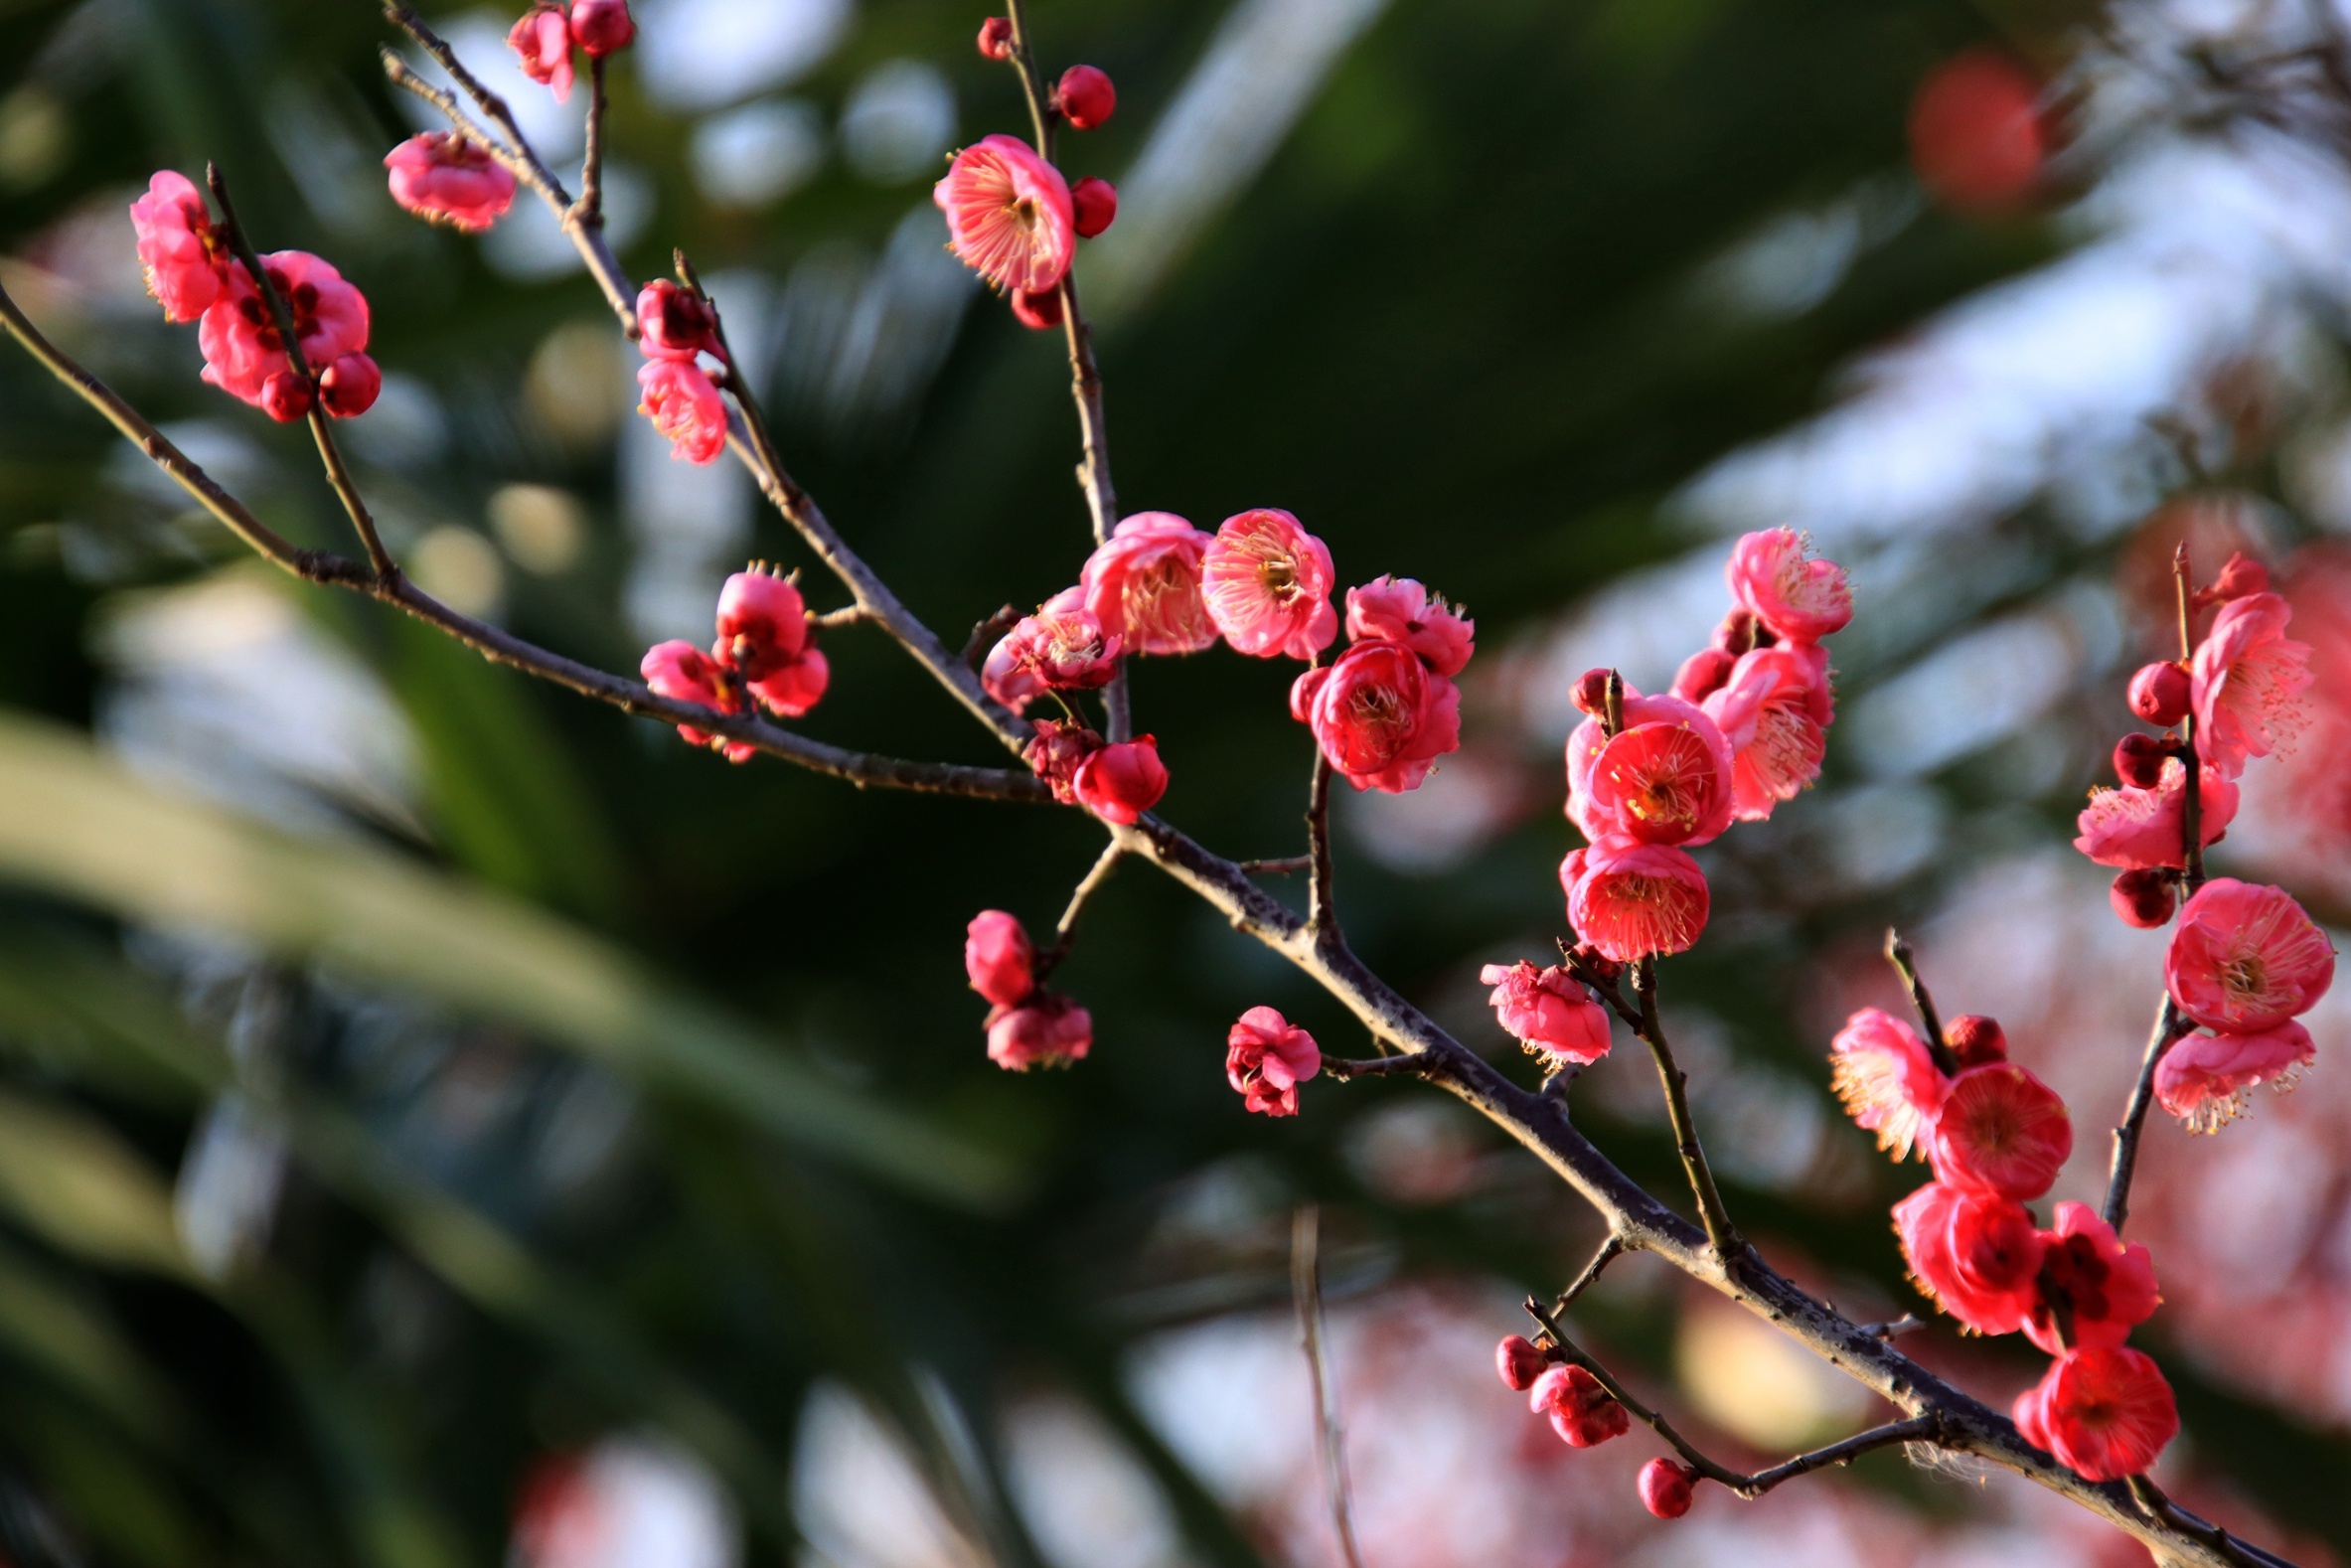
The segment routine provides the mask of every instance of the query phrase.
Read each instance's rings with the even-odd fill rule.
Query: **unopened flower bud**
[[[1677,1518],[1688,1512],[1692,1502],[1692,1485],[1698,1478],[1696,1472],[1689,1467],[1660,1458],[1649,1461],[1639,1474],[1638,1489],[1645,1507],[1653,1515],[1662,1519]]]
[[[1063,320],[1063,310],[1058,288],[1039,292],[1016,289],[1010,295],[1011,310],[1017,321],[1032,330],[1048,330],[1061,324]]]
[[[1511,1334],[1501,1339],[1496,1347],[1495,1357],[1497,1372],[1506,1386],[1517,1392],[1527,1392],[1548,1366],[1548,1358],[1542,1350],[1522,1335]]]
[[[363,353],[350,353],[338,357],[326,368],[319,381],[320,400],[327,413],[336,418],[352,418],[369,411],[380,394],[383,380],[380,368],[371,357]]]
[[[313,402],[313,390],[309,381],[288,370],[275,373],[268,377],[262,386],[260,406],[272,419],[282,423],[296,422],[306,416]]]
[[[2176,907],[2177,895],[2173,880],[2166,870],[2159,867],[2123,870],[2115,879],[2110,888],[2110,900],[2116,912],[2126,924],[2143,929],[2157,928],[2169,922]]]
[[[635,37],[636,27],[625,0],[573,0],[569,13],[569,29],[572,40],[591,58],[603,58],[627,46]]]
[[[993,16],[986,19],[978,34],[977,49],[983,58],[1000,62],[1009,60],[1013,52],[1013,29],[1011,19],[1005,16]]]
[[[1604,719],[1607,712],[1607,693],[1610,671],[1605,668],[1593,668],[1578,679],[1573,690],[1573,702],[1577,708],[1589,716]]]
[[[1090,130],[1107,121],[1115,108],[1116,92],[1110,78],[1097,68],[1085,64],[1069,67],[1055,88],[1054,102],[1070,125],[1077,130]]]
[[[1671,689],[1673,695],[1693,704],[1699,703],[1723,687],[1737,662],[1734,656],[1718,648],[1708,647],[1694,653],[1684,661],[1674,679]]]
[[[1071,192],[1076,233],[1082,237],[1097,237],[1111,226],[1117,214],[1118,200],[1115,188],[1108,182],[1097,177],[1089,176],[1077,181]]]
[[[641,334],[640,347],[649,358],[691,362],[702,352],[718,353],[715,312],[705,300],[668,278],[648,281],[637,296],[636,309]]]
[[[2145,721],[2167,728],[2182,721],[2190,710],[2191,685],[2187,673],[2176,662],[2160,661],[2144,666],[2133,675],[2128,687],[2128,702],[2132,711]]]
[[[1951,1020],[1945,1027],[1945,1043],[1952,1050],[1959,1070],[2006,1060],[2008,1052],[2004,1032],[1996,1019],[1981,1015],[1964,1015]]]
[[[994,1005],[1017,1007],[1034,991],[1032,944],[1016,916],[1002,910],[985,910],[969,921],[965,951],[966,974],[972,989]]]
[[[2115,770],[2121,783],[2140,789],[2152,789],[2159,781],[2170,750],[2160,738],[2133,731],[2121,737],[2112,754]]]
[[[1107,743],[1077,765],[1070,781],[1077,803],[1108,822],[1129,826],[1163,798],[1170,776],[1159,756],[1155,737],[1146,733],[1132,741]]]

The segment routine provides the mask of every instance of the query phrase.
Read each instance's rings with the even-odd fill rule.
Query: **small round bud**
[[[1749,652],[1757,645],[1758,621],[1752,612],[1744,608],[1735,608],[1729,612],[1715,630],[1710,640],[1712,647],[1735,658]]]
[[[1055,89],[1054,102],[1070,125],[1080,131],[1094,129],[1111,117],[1116,104],[1116,91],[1110,78],[1096,67],[1077,64],[1063,74]]]
[[[1605,718],[1607,711],[1607,694],[1610,672],[1607,668],[1593,668],[1578,679],[1573,690],[1573,701],[1578,709],[1593,718]]]
[[[2187,673],[2176,662],[2160,661],[2144,666],[2133,675],[2128,687],[2128,702],[2132,711],[2145,721],[2168,728],[2182,721],[2189,711],[2191,688]]]
[[[2110,890],[2110,900],[2116,913],[2126,924],[2143,929],[2159,928],[2170,920],[2176,906],[2177,893],[2172,878],[2165,870],[2156,868],[2122,870],[2115,879]]]
[[[360,353],[341,355],[327,367],[319,382],[320,399],[327,413],[338,419],[357,417],[373,406],[381,392],[383,378],[380,369],[370,356]]]
[[[1073,226],[1080,236],[1089,238],[1097,236],[1110,228],[1117,214],[1118,200],[1115,188],[1108,182],[1097,177],[1088,176],[1078,181],[1071,190],[1074,215]]]
[[[977,49],[983,58],[1000,62],[1009,60],[1013,52],[1013,27],[1009,16],[991,16],[984,22],[977,39]]]
[[[1660,1458],[1649,1461],[1639,1474],[1638,1489],[1645,1507],[1653,1515],[1662,1519],[1677,1518],[1687,1513],[1692,1503],[1692,1488],[1698,1474],[1689,1467]]]
[[[2123,784],[2142,789],[2153,788],[2160,778],[2164,762],[2170,754],[2170,748],[2159,738],[2139,731],[2123,735],[2116,746],[2113,755],[2114,770]]]
[[[1952,1019],[1945,1027],[1945,1042],[1952,1051],[1960,1070],[2006,1060],[2008,1052],[2003,1030],[1996,1020],[1986,1016],[1966,1015]]]
[[[603,58],[627,46],[635,38],[636,28],[625,0],[573,0],[569,13],[569,30],[573,42],[591,58]]]
[[[1549,1364],[1544,1352],[1524,1336],[1513,1334],[1501,1339],[1496,1346],[1495,1359],[1497,1372],[1505,1385],[1514,1391],[1524,1392],[1530,1389]]]
[[[1725,685],[1736,662],[1734,656],[1718,648],[1709,647],[1693,653],[1680,667],[1671,688],[1673,695],[1693,704],[1701,702]]]
[[[262,387],[260,406],[272,419],[282,423],[294,422],[306,416],[313,402],[313,389],[309,381],[288,370],[278,372],[267,378]]]
[[[1046,330],[1060,325],[1064,317],[1059,289],[1036,292],[1016,289],[1011,293],[1010,304],[1013,315],[1022,325],[1032,330]]]

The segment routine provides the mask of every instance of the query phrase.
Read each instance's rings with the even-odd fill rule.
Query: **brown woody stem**
[[[1888,927],[1884,953],[1903,981],[1920,1019],[1929,1049],[1937,1065],[1946,1077],[1954,1076],[1958,1070],[1957,1058],[1945,1037],[1944,1026],[1932,998],[1917,968],[1914,951],[1896,929]]]
[[[1655,957],[1640,959],[1634,970],[1635,990],[1640,1002],[1639,1033],[1652,1054],[1663,1089],[1676,1148],[1694,1195],[1710,1245],[1727,1270],[1746,1245],[1730,1219],[1695,1130],[1687,1098],[1686,1075],[1676,1065],[1659,1019],[1656,1002]]]

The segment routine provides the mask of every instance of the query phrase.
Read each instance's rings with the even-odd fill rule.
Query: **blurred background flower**
[[[1001,906],[1043,930],[1099,846],[1078,820],[850,791],[773,764],[729,770],[643,723],[534,688],[414,625],[272,578],[18,355],[0,366],[0,1549],[17,1564],[246,1564],[1149,1568],[1336,1562],[1287,1277],[1292,1207],[1323,1204],[1332,1358],[1370,1565],[2131,1563],[2136,1547],[2012,1478],[1912,1471],[1888,1453],[1743,1507],[1718,1494],[1664,1527],[1634,1496],[1648,1438],[1573,1453],[1492,1376],[1490,1345],[1598,1240],[1578,1199],[1471,1115],[1406,1084],[1309,1085],[1295,1122],[1245,1118],[1219,1073],[1230,1019],[1266,1004],[1352,1055],[1355,1025],[1176,888],[1134,872],[1106,887],[1056,981],[1093,1011],[1096,1048],[1071,1072],[1011,1079],[991,1068],[956,959],[972,912]],[[2079,1148],[2054,1196],[2089,1197],[2157,997],[2159,937],[2121,927],[2067,839],[2125,714],[2122,680],[2165,647],[2170,547],[2266,560],[2315,653],[2317,721],[2292,755],[2257,767],[2218,862],[2351,927],[2351,202],[2337,10],[2152,0],[2120,9],[1731,0],[1546,7],[1362,0],[1043,1],[1032,14],[1049,69],[1085,60],[1116,76],[1120,113],[1062,155],[1120,187],[1119,223],[1077,262],[1100,323],[1121,497],[1207,526],[1252,506],[1288,507],[1333,547],[1342,582],[1406,572],[1475,610],[1487,654],[1466,674],[1463,746],[1418,793],[1344,801],[1339,897],[1357,950],[1499,1063],[1481,966],[1544,956],[1560,927],[1561,756],[1576,676],[1603,662],[1655,689],[1718,619],[1730,538],[1793,525],[1855,571],[1823,782],[1702,854],[1717,899],[1708,942],[1668,969],[1667,1010],[1734,1211],[1779,1263],[1859,1319],[1916,1311],[1884,1213],[1905,1186],[1827,1097],[1826,1041],[1851,1008],[1899,1001],[1876,946],[1899,921],[1949,1012],[1987,1012],[2076,1110]],[[804,559],[732,466],[682,466],[632,408],[634,364],[553,222],[526,205],[479,242],[409,221],[385,193],[382,152],[426,121],[381,81],[373,10],[269,0],[16,0],[0,16],[0,282],[290,538],[340,540],[307,440],[220,399],[143,294],[124,208],[154,168],[222,163],[264,244],[319,247],[369,293],[385,391],[348,442],[390,544],[433,594],[612,670],[661,637],[706,638],[715,585],[746,558]],[[612,239],[639,278],[693,254],[803,482],[943,636],[1066,585],[1088,547],[1063,360],[953,261],[928,188],[951,148],[1024,122],[1011,76],[971,49],[982,12],[934,0],[640,0],[638,44],[613,69]],[[2133,1211],[2168,1298],[2146,1330],[2186,1418],[2165,1484],[2304,1562],[2351,1559],[2351,1000],[2309,1015],[2320,1052],[2304,1083],[2209,1140],[2153,1130]],[[1766,1460],[1874,1420],[1870,1400],[1749,1320],[1635,1259],[1578,1305],[1582,1332],[1730,1455]],[[1233,855],[1293,854],[1309,753],[1274,669],[1216,654],[1138,667],[1137,705],[1171,760],[1170,817]],[[835,689],[811,733],[913,755],[980,758],[969,723],[874,636],[828,634]],[[1660,1192],[1676,1175],[1653,1080],[1621,1051],[1576,1082],[1578,1121]],[[581,120],[513,68],[497,8],[432,17],[555,159],[577,156]],[[1997,1403],[2040,1366],[1936,1324],[1904,1345]]]

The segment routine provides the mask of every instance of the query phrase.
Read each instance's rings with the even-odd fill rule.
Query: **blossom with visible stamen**
[[[2167,989],[2184,1014],[2206,1027],[2223,1032],[2254,1033],[2270,1029],[2308,1010],[2330,988],[2335,954],[2325,934],[2283,889],[2223,877],[2209,881],[2185,904],[2165,955]]]
[[[1441,597],[1431,595],[1418,580],[1385,576],[1346,592],[1345,626],[1351,641],[1384,640],[1408,646],[1434,673],[1449,678],[1459,676],[1474,653],[1475,622],[1457,611]]]
[[[1721,729],[1734,757],[1730,780],[1736,820],[1766,821],[1778,804],[1792,799],[1817,779],[1825,752],[1824,728],[1832,719],[1832,699],[1810,660],[1788,646],[1757,649],[1739,658],[1728,675],[1700,705]]]
[[[1112,681],[1122,649],[1120,637],[1106,631],[1102,621],[1084,606],[1082,588],[1073,587],[1053,596],[1032,615],[1023,618],[993,648],[982,669],[983,686],[998,700],[1018,712],[1044,691],[1069,692],[1095,690]]]
[[[1440,757],[1460,749],[1459,691],[1452,681],[1427,669],[1419,657],[1402,643],[1370,640],[1353,643],[1333,665],[1305,670],[1293,684],[1290,701],[1293,715],[1310,726],[1325,757],[1356,789],[1400,793],[1419,787]]]
[[[2192,1033],[2175,1043],[2158,1064],[2154,1084],[2157,1100],[2167,1112],[2180,1119],[2191,1133],[2211,1134],[2245,1112],[2251,1088],[2268,1081],[2280,1091],[2291,1088],[2298,1069],[2314,1058],[2315,1044],[2307,1029],[2297,1021],[2289,1020],[2254,1033]]]
[[[1726,565],[1726,577],[1735,599],[1783,640],[1813,644],[1848,625],[1852,613],[1851,592],[1842,566],[1810,555],[1809,540],[1791,529],[1782,528],[1743,535]]]
[[[2023,1066],[2004,1062],[1970,1068],[1954,1078],[1930,1134],[1929,1151],[1940,1180],[2026,1201],[2046,1192],[2074,1146],[2070,1118],[2062,1099]]]
[[[2180,1430],[2174,1393],[2150,1356],[2125,1346],[2075,1350],[2058,1357],[2040,1383],[2017,1398],[2012,1412],[2021,1434],[2089,1481],[2109,1482],[2143,1473]]]
[[[1878,1147],[1900,1163],[1915,1149],[1924,1160],[1929,1135],[1951,1084],[1939,1068],[1926,1041],[1909,1024],[1878,1009],[1866,1008],[1853,1013],[1831,1043],[1832,1088],[1859,1127],[1876,1133]]]
[[[1553,1069],[1568,1065],[1588,1065],[1608,1053],[1611,1043],[1609,1020],[1604,1010],[1566,969],[1558,965],[1539,970],[1529,961],[1509,966],[1488,964],[1481,969],[1481,982],[1494,988],[1489,999],[1502,1027]]]
[[[2249,757],[2262,757],[2288,747],[2309,721],[2309,707],[2302,695],[2311,682],[2309,645],[2283,635],[2293,609],[2282,596],[2263,591],[2231,600],[2221,609],[2193,661],[2191,683],[2198,751],[2211,765],[2231,778],[2239,775]]]
[[[1631,725],[1608,742],[1592,765],[1589,781],[1593,814],[1603,823],[1603,836],[1618,835],[1651,845],[1701,845],[1720,835],[1732,822],[1733,802],[1727,743],[1710,718],[1697,723],[1660,721]]]
[[[1322,541],[1306,531],[1292,514],[1278,509],[1257,509],[1226,519],[1203,553],[1203,593],[1210,618],[1235,651],[1254,657],[1312,659],[1335,639],[1339,618],[1329,600],[1335,580],[1332,556]]]
[[[182,324],[198,320],[221,293],[229,258],[226,241],[214,225],[205,199],[192,182],[175,171],[165,170],[152,175],[148,192],[129,206],[147,290],[163,308],[167,320]]]
[[[1567,814],[1590,841],[1629,836],[1615,813],[1600,806],[1594,773],[1600,757],[1612,742],[1601,719],[1596,715],[1583,721],[1571,735],[1565,751],[1568,788]],[[1669,695],[1644,696],[1628,685],[1623,688],[1622,715],[1627,729],[1653,723],[1689,729],[1706,748],[1722,781],[1722,827],[1728,827],[1730,803],[1729,781],[1733,768],[1733,755],[1719,728],[1700,706]],[[1718,828],[1693,842],[1702,843],[1722,830]]]
[[[2055,1230],[2041,1233],[2038,1269],[2034,1278],[2032,1311],[2022,1328],[2033,1343],[2054,1356],[2072,1348],[2121,1345],[2131,1330],[2151,1316],[2161,1300],[2148,1249],[2138,1241],[2123,1245],[2102,1216],[2082,1203],[2059,1202]]]
[[[1061,173],[1020,138],[998,133],[956,153],[947,175],[934,187],[934,201],[948,220],[951,249],[995,288],[1038,294],[1057,288],[1074,251],[1075,228],[1071,193]]]
[[[1084,603],[1106,632],[1119,638],[1128,652],[1150,655],[1189,654],[1211,646],[1219,636],[1202,594],[1203,560],[1212,538],[1174,513],[1146,512],[1123,519],[1086,561],[1079,578]]]
[[[1604,840],[1589,849],[1573,852],[1562,864],[1562,879],[1568,882],[1569,917],[1580,937],[1609,959],[1627,963],[1651,955],[1668,955],[1685,951],[1697,941],[1708,916],[1710,900],[1706,879],[1695,862],[1679,849],[1621,840]]]
[[[2165,759],[2155,788],[2092,789],[2088,804],[2080,814],[2075,848],[2096,862],[2127,871],[2184,866],[2186,765],[2176,757]],[[2199,835],[2206,848],[2219,840],[2236,816],[2240,795],[2238,785],[2207,763],[2201,770],[2199,782]]]

